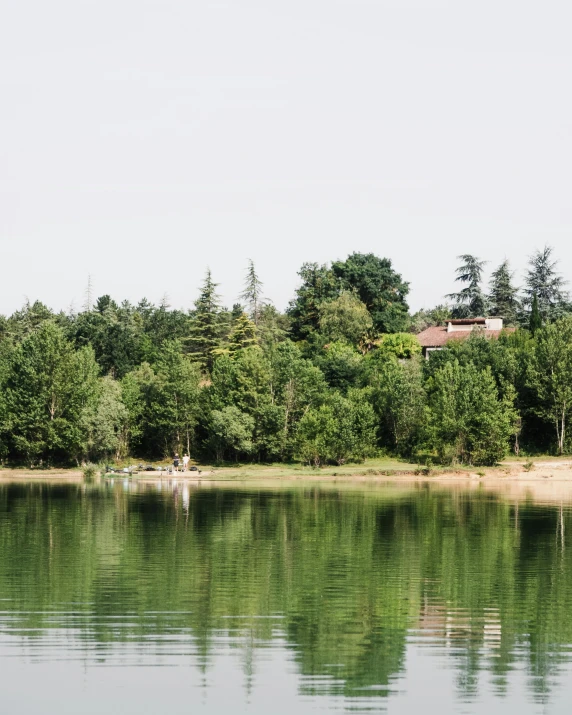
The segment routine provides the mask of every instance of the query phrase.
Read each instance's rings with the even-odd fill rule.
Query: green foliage
[[[455,359],[436,371],[430,382],[428,400],[430,411],[428,426],[429,444],[436,449],[441,461],[477,465],[492,465],[506,456],[510,437],[514,431],[517,416],[513,406],[514,395],[509,392],[503,399],[499,398],[498,391],[490,369],[480,370],[472,363],[463,366]]]
[[[332,263],[332,272],[339,281],[342,288],[356,292],[360,299],[366,306],[372,317],[374,329],[379,333],[392,333],[401,331],[406,329],[408,322],[408,306],[406,300],[409,290],[409,284],[393,269],[391,260],[386,258],[380,258],[372,254],[353,253],[344,261]]]
[[[260,312],[264,305],[263,288],[263,284],[258,275],[253,262],[250,258],[246,273],[244,289],[240,296],[242,300],[246,301],[250,311],[250,316],[255,326],[258,326],[260,321]]]
[[[259,337],[259,342],[262,347],[269,350],[274,346],[287,339],[291,326],[289,317],[285,314],[280,313],[273,305],[268,304],[262,306],[259,310],[259,320],[257,329]]]
[[[99,380],[95,399],[84,412],[83,417],[84,428],[87,436],[86,445],[86,455],[91,459],[106,459],[113,457],[119,459],[128,455],[128,411],[123,401],[121,384],[108,375]]]
[[[252,322],[243,311],[235,320],[228,340],[230,354],[235,353],[239,350],[257,346],[257,340],[256,327],[253,321]]]
[[[330,387],[345,392],[352,387],[358,384],[361,373],[364,358],[354,347],[344,342],[333,342],[323,348],[315,357],[315,362],[322,371]]]
[[[218,462],[222,461],[225,457],[230,455],[235,457],[242,456],[248,457],[252,452],[254,447],[253,440],[253,435],[255,423],[253,418],[236,407],[231,405],[218,410],[213,410],[210,415],[210,439]]]
[[[410,359],[416,355],[421,355],[421,346],[417,338],[410,333],[395,333],[382,336],[379,342],[378,353],[384,357],[388,357],[392,356],[401,359]]]
[[[459,292],[450,294],[446,296],[455,302],[455,307],[451,314],[455,318],[480,317],[485,315],[487,311],[487,301],[481,287],[483,270],[487,262],[481,260],[476,257],[469,254],[464,254],[457,257],[462,262],[456,271],[456,281],[466,284]]]
[[[221,318],[220,299],[216,292],[217,285],[213,282],[210,269],[208,269],[201,290],[200,295],[195,304],[195,312],[193,317],[191,330],[188,340],[192,354],[200,364],[210,370],[213,365],[217,349],[221,342]]]
[[[399,362],[395,358],[378,356],[368,362],[368,381],[372,388],[372,401],[380,427],[380,441],[402,455],[411,454],[421,439],[425,421],[425,409],[426,399],[421,361],[417,359]]]
[[[408,307],[406,302],[409,286],[393,268],[390,260],[370,254],[353,253],[344,261],[334,262],[331,267],[315,264],[304,264],[299,273],[302,283],[289,307],[288,312],[292,320],[292,332],[297,339],[306,339],[310,333],[320,331],[321,306],[328,301],[335,301],[345,292],[354,293],[365,306],[370,314],[374,330],[379,333],[389,333],[406,329],[408,322]],[[345,312],[350,308],[347,300],[336,308]]]
[[[5,438],[12,454],[32,464],[44,458],[49,460],[73,457],[77,459],[86,451],[86,436],[83,417],[85,411],[90,409],[96,397],[98,368],[91,348],[87,347],[76,352],[70,342],[66,340],[63,331],[55,323],[46,321],[30,334],[11,352],[4,390],[6,416],[4,424]]]
[[[412,316],[409,328],[410,332],[417,334],[429,327],[443,325],[452,318],[451,309],[448,305],[439,305],[434,308],[429,310],[422,309]]]
[[[305,413],[298,424],[296,456],[304,462],[317,466],[327,463],[343,464],[348,461],[360,461],[372,454],[375,448],[375,414],[370,404],[365,400],[360,392],[356,391],[347,398],[335,393],[330,397],[326,403],[317,408],[312,408]]]
[[[0,315],[0,460],[44,464],[120,459],[127,456],[165,457],[188,450],[198,459],[292,460],[307,448],[317,450],[319,460],[338,460],[325,436],[317,449],[310,424],[324,424],[332,435],[340,424],[333,405],[359,391],[365,411],[374,411],[376,436],[372,448],[388,450],[411,459],[421,459],[427,450],[448,459],[494,460],[506,433],[499,427],[489,453],[482,455],[480,436],[467,435],[468,415],[459,405],[447,416],[447,430],[436,427],[444,414],[442,370],[453,370],[465,398],[487,412],[468,387],[468,371],[487,373],[494,384],[497,401],[511,412],[509,438],[514,452],[566,451],[572,446],[567,427],[569,408],[568,346],[572,340],[568,321],[557,318],[570,308],[550,247],[532,257],[523,302],[531,314],[520,311],[519,320],[532,329],[506,333],[491,341],[479,330],[421,361],[419,344],[413,333],[431,325],[440,325],[452,315],[447,304],[408,317],[406,299],[409,288],[387,259],[357,253],[330,265],[304,264],[300,272],[301,284],[285,315],[264,300],[262,284],[251,260],[242,297],[247,306],[222,307],[209,270],[192,312],[170,309],[166,297],[157,307],[145,299],[135,305],[103,295],[86,311],[55,314],[38,301],[6,318]],[[456,274],[463,290],[453,295],[456,314],[484,313],[482,286],[484,261],[467,254]],[[520,304],[506,260],[493,272],[490,287],[491,309],[513,323]],[[360,458],[363,451],[346,448],[342,459]],[[491,407],[487,419],[497,420]],[[220,431],[213,438],[213,423]]]
[[[492,274],[490,285],[489,303],[491,314],[503,318],[505,326],[513,326],[517,325],[520,308],[520,303],[518,299],[518,288],[513,285],[513,273],[511,272],[508,260],[504,260],[501,264]]]
[[[543,322],[551,322],[562,317],[567,310],[568,295],[565,290],[566,280],[557,272],[558,261],[553,259],[553,247],[545,246],[543,250],[538,250],[529,258],[529,269],[525,278],[524,299],[525,305],[531,307],[535,296],[538,303],[538,308]]]
[[[335,341],[344,340],[357,346],[373,325],[373,320],[367,308],[354,293],[344,291],[337,299],[322,303],[319,309],[320,315],[320,331],[327,340]]]
[[[47,321],[53,321],[55,316],[49,308],[39,301],[30,304],[29,300],[27,300],[21,311],[16,311],[6,322],[4,329],[6,335],[16,341],[20,341],[38,330],[41,325]]]
[[[96,478],[99,472],[97,465],[92,463],[88,463],[82,467],[82,471],[85,481],[91,481]]]
[[[567,424],[572,408],[572,315],[539,329],[536,336],[535,347],[528,371],[528,385],[536,394],[535,411],[539,416],[555,427],[558,454],[562,454],[565,448]]]
[[[320,316],[320,307],[323,302],[336,299],[339,295],[339,284],[332,272],[325,264],[321,266],[316,263],[304,263],[298,273],[302,281],[301,285],[296,291],[296,298],[289,303],[288,314],[291,320],[292,333],[295,338],[301,340],[307,338],[309,334],[319,330]]]
[[[169,456],[175,452],[190,451],[193,444],[195,428],[198,420],[201,375],[199,367],[183,354],[179,341],[165,341],[161,347],[159,358],[151,365],[145,363],[124,378],[122,386],[122,395],[129,417],[129,427],[127,435],[131,449],[139,454]]]
[[[538,299],[535,293],[532,299],[532,301],[529,322],[529,329],[533,337],[537,331],[542,328],[543,323],[539,308]]]

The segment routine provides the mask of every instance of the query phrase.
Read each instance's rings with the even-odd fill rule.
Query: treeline
[[[250,261],[243,294],[230,311],[222,306],[209,270],[192,311],[171,310],[168,305],[117,303],[107,295],[86,304],[84,311],[55,314],[38,301],[0,321],[0,459],[31,464],[77,463],[127,457],[160,458],[187,451],[198,460],[302,461],[314,465],[357,461],[384,451],[425,462],[493,464],[512,450],[565,452],[570,445],[566,427],[572,404],[572,317],[563,282],[548,247],[533,256],[522,293],[515,289],[507,262],[493,272],[489,292],[482,290],[483,261],[465,254],[457,274],[462,289],[449,297],[452,303],[410,316],[406,299],[410,288],[388,260],[369,254],[354,254],[329,266],[305,263],[300,272],[301,284],[284,314],[264,299],[263,285]],[[510,324],[527,326],[491,342],[477,334],[424,360],[414,332],[452,317],[488,314],[501,314]]]

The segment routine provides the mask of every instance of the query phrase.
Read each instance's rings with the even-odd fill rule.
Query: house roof
[[[428,328],[416,336],[422,347],[426,348],[433,347],[441,347],[451,340],[466,340],[473,334],[473,330],[447,332],[447,328],[440,326],[434,326]],[[502,334],[503,330],[483,330],[479,328],[476,334],[489,338],[497,338]],[[503,328],[505,332],[514,332],[516,328]]]

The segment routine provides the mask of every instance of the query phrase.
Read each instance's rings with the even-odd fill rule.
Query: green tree
[[[568,295],[565,290],[566,280],[557,272],[558,261],[553,259],[553,247],[545,246],[543,250],[538,250],[529,258],[529,269],[525,278],[524,299],[524,304],[531,308],[535,295],[538,302],[538,306],[543,322],[552,322],[563,316],[567,310]]]
[[[509,262],[505,259],[500,265],[492,274],[490,285],[489,301],[491,314],[504,318],[505,324],[509,326],[513,326],[517,324],[517,318],[520,308],[520,304],[518,298],[518,288],[513,285],[513,274],[510,270]]]
[[[32,305],[28,299],[24,306],[20,311],[16,311],[7,321],[6,331],[9,336],[16,341],[20,341],[34,332],[45,322],[54,320],[54,314],[48,307],[39,301],[35,301]]]
[[[220,345],[221,337],[220,313],[221,313],[219,297],[216,292],[217,285],[213,282],[211,272],[208,268],[201,290],[200,295],[195,304],[195,308],[189,340],[192,352],[200,363],[208,369],[212,369],[217,349]]]
[[[123,402],[121,384],[110,376],[105,376],[99,380],[95,399],[84,412],[83,419],[87,436],[85,456],[92,461],[112,456],[118,459],[127,456],[127,445],[128,411]]]
[[[372,388],[372,402],[377,415],[380,428],[380,437],[383,443],[403,455],[411,454],[415,446],[420,442],[425,422],[425,411],[426,397],[423,381],[423,373],[420,358],[401,362],[391,357],[372,361],[368,366],[368,381]]]
[[[96,397],[98,368],[91,348],[87,347],[75,352],[71,343],[65,339],[62,329],[52,322],[43,322],[38,328],[20,343],[12,353],[10,367],[5,386],[6,411],[9,415],[10,435],[9,439],[13,455],[24,459],[31,464],[40,460],[79,458],[86,450],[86,437],[82,417],[85,410],[90,409]]]
[[[429,310],[423,309],[414,314],[411,318],[411,322],[409,328],[410,332],[417,334],[429,327],[443,325],[452,318],[451,309],[449,305],[439,305],[434,308]]]
[[[228,340],[230,353],[236,353],[236,351],[258,346],[256,326],[243,311],[234,321],[230,335]]]
[[[510,391],[501,400],[490,368],[479,371],[472,362],[462,366],[456,358],[436,371],[429,385],[429,416],[428,433],[430,437],[430,446],[436,449],[441,462],[457,462],[476,465],[493,465],[506,455],[510,436],[514,433],[514,426],[517,416],[513,406],[514,393]]]
[[[487,311],[487,304],[486,297],[483,292],[481,286],[483,270],[487,262],[469,254],[463,254],[457,257],[462,263],[456,270],[456,281],[466,284],[459,292],[450,294],[446,296],[455,302],[455,306],[452,312],[453,318],[463,318],[484,316]]]
[[[320,318],[319,324],[321,332],[326,339],[334,341],[345,340],[354,345],[358,345],[373,325],[373,321],[367,307],[355,294],[344,290],[339,297],[333,300],[322,303],[319,308]]]
[[[111,374],[117,378],[121,378],[136,367],[142,360],[144,348],[143,333],[143,321],[139,313],[126,301],[120,307],[107,294],[97,299],[94,309],[79,314],[72,319],[66,329],[67,336],[73,341],[76,347],[91,346],[103,374]]]
[[[529,385],[534,391],[536,396],[535,411],[544,419],[554,425],[556,436],[558,454],[562,454],[565,449],[568,419],[572,408],[572,315],[547,325],[536,332],[533,359],[529,367]]]
[[[253,260],[249,259],[245,280],[243,292],[240,294],[240,298],[245,301],[250,311],[250,316],[256,327],[258,327],[260,319],[260,312],[264,304],[263,289],[263,284],[256,271]]]
[[[269,355],[270,365],[270,384],[271,404],[279,405],[284,409],[283,429],[279,455],[282,459],[293,457],[295,433],[297,425],[304,413],[311,407],[317,407],[324,402],[328,393],[328,388],[323,374],[319,368],[313,365],[311,361],[302,357],[299,347],[291,341],[285,341],[277,346]]]
[[[304,263],[298,273],[303,282],[296,291],[296,298],[290,302],[287,312],[291,320],[291,326],[293,337],[299,340],[304,340],[313,332],[318,331],[320,326],[320,307],[323,302],[337,298],[340,291],[339,282],[329,268],[325,265],[320,266],[316,263]]]
[[[538,330],[542,329],[542,317],[540,313],[538,301],[536,294],[534,294],[532,300],[529,322],[529,329],[532,335],[534,336]]]
[[[417,338],[413,335],[409,333],[395,333],[382,336],[377,351],[379,355],[384,357],[393,356],[400,359],[410,359],[416,355],[420,355],[422,350],[421,346]]]
[[[218,410],[212,410],[209,419],[209,428],[210,440],[214,448],[217,461],[221,461],[227,456],[233,456],[236,460],[240,456],[247,456],[251,454],[254,448],[253,434],[255,423],[251,416],[239,410],[236,406],[231,405]]]
[[[201,376],[199,366],[183,353],[179,341],[166,341],[161,345],[160,356],[153,365],[144,364],[123,380],[123,399],[129,414],[129,435],[131,443],[143,454],[169,456],[176,452],[180,453],[185,449],[189,454],[193,448],[194,433],[198,418]]]
[[[358,390],[346,398],[334,392],[326,403],[317,408],[312,408],[305,413],[298,424],[297,437],[297,455],[302,461],[317,466],[328,462],[341,465],[348,461],[361,461],[373,453],[375,446],[375,414],[371,405]]]
[[[8,442],[11,429],[11,418],[6,397],[6,386],[10,373],[12,362],[12,352],[14,348],[10,340],[6,339],[0,339],[0,459],[7,457],[9,453],[9,446]]]
[[[359,378],[362,372],[364,359],[357,349],[345,342],[337,341],[327,345],[315,356],[314,361],[323,373],[330,387],[345,392],[358,384]]]
[[[259,322],[258,326],[259,342],[262,346],[268,349],[287,339],[290,331],[291,325],[290,319],[288,315],[280,313],[273,305],[268,304],[262,306],[259,312]]]
[[[222,356],[216,360],[212,373],[212,381],[206,394],[205,413],[220,412],[226,407],[235,407],[254,421],[251,436],[252,444],[247,452],[261,459],[276,459],[284,452],[284,439],[285,408],[276,398],[274,390],[271,365],[266,355],[257,347],[247,347],[229,356]],[[207,432],[211,429],[207,423]],[[210,446],[214,444],[211,439]]]
[[[391,333],[406,330],[408,323],[408,306],[406,300],[409,290],[409,284],[393,269],[391,260],[386,258],[380,258],[372,254],[353,253],[344,261],[332,263],[332,273],[339,280],[340,289],[354,291],[370,312],[373,322],[374,330],[380,333]]]

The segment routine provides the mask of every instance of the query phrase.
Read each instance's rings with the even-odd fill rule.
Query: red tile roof
[[[473,334],[473,330],[447,332],[447,328],[440,326],[434,326],[428,328],[416,336],[422,347],[426,348],[431,347],[442,347],[450,340],[462,340],[467,339]],[[497,338],[502,334],[503,330],[483,330],[479,328],[476,333],[487,338]],[[503,328],[505,332],[514,332],[516,328]]]

